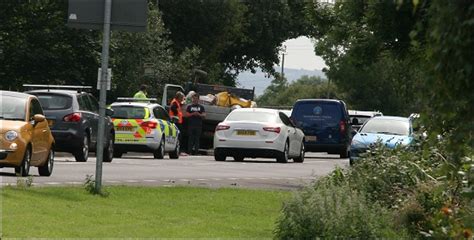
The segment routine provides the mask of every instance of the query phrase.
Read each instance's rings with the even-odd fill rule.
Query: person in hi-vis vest
[[[183,128],[182,123],[183,125],[183,119],[182,104],[184,99],[184,95],[185,94],[180,91],[178,91],[173,99],[170,104],[169,110],[169,114],[170,118],[173,118],[174,116],[178,117],[178,121],[175,123],[180,131],[181,133],[179,136],[179,140],[181,144],[182,142],[182,138]]]

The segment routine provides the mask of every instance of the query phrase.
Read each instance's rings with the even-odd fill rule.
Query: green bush
[[[285,203],[275,231],[275,237],[279,239],[313,239],[317,238],[330,239],[340,238],[343,239],[368,239],[383,238],[406,237],[405,232],[395,229],[391,212],[377,204],[370,203],[364,196],[364,195],[353,189],[347,184],[339,184],[332,181],[323,180],[315,185],[315,187],[309,187],[293,197],[293,199]]]

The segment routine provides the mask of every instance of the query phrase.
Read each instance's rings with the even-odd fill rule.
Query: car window
[[[144,119],[149,116],[147,116],[147,109],[143,107],[135,106],[113,106],[111,107],[114,111],[112,118],[127,119]]]
[[[153,109],[153,113],[154,115],[157,119],[161,119],[164,120],[169,121],[169,116],[167,112],[161,107],[157,107]]]
[[[26,110],[25,112],[26,99],[22,98],[14,97],[1,94],[0,95],[0,119],[15,120],[25,120]]]
[[[361,128],[360,132],[363,133],[376,133],[381,134],[402,135],[409,135],[410,129],[409,123],[407,119],[407,121],[388,119],[372,118]]]
[[[36,99],[32,99],[30,105],[30,120],[32,120],[34,116],[34,115],[39,114],[44,115],[43,112],[40,102]]]
[[[89,104],[90,108],[91,111],[97,113],[99,112],[99,107],[98,102],[94,96],[90,95],[88,95]]]
[[[242,121],[263,122],[270,122],[272,123],[277,122],[277,116],[275,113],[263,112],[252,112],[232,111],[226,119],[226,121]]]
[[[39,94],[35,95],[37,96],[40,102],[43,109],[46,110],[58,110],[67,109],[71,107],[72,103],[72,97],[63,95],[53,94]]]
[[[342,118],[343,114],[341,110],[341,105],[336,102],[301,102],[293,109],[292,116],[298,126],[305,126],[305,125],[322,127],[329,126],[333,126],[337,125]]]
[[[91,111],[91,109],[89,101],[86,95],[78,95],[77,99],[79,106],[79,110],[86,111]]]

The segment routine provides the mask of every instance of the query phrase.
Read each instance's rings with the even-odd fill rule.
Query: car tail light
[[[339,127],[341,135],[342,134],[344,134],[346,129],[345,122],[341,120],[339,123]]]
[[[215,131],[226,130],[230,128],[230,126],[226,125],[217,125],[216,129],[215,130]]]
[[[266,131],[271,132],[280,133],[281,129],[280,127],[263,127],[263,130]]]
[[[157,122],[151,121],[144,121],[146,122],[142,122],[141,125],[142,127],[146,128],[155,129],[157,126]]]
[[[82,114],[80,113],[72,113],[70,114],[69,114],[63,117],[63,120],[66,122],[80,122],[82,119]]]

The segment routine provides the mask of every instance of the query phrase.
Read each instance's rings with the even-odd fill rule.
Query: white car
[[[242,161],[246,157],[257,158],[255,157],[275,158],[280,163],[286,163],[288,159],[293,158],[294,162],[303,162],[305,153],[304,146],[304,133],[293,124],[286,114],[278,110],[259,108],[243,108],[232,111],[223,122],[218,124],[214,137],[214,156],[216,161],[225,161],[227,156],[232,156],[235,161]]]

